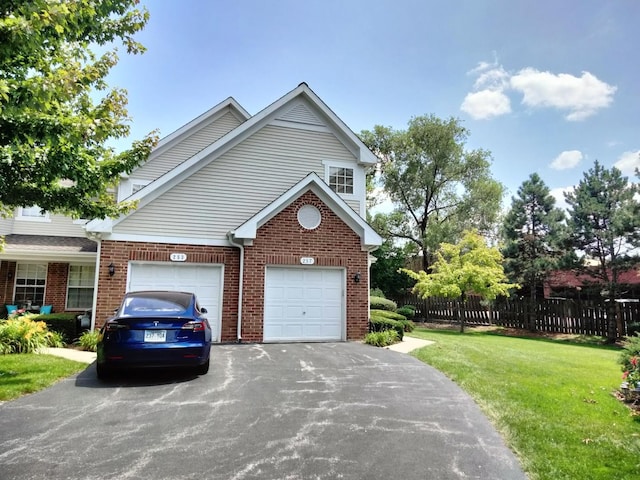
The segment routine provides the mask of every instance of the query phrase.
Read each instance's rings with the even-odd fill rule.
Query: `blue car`
[[[196,296],[192,293],[169,291],[139,291],[127,293],[114,316],[107,321],[101,330],[97,348],[97,376],[101,379],[106,378],[112,371],[133,368],[158,368],[191,367],[197,375],[207,374],[209,367],[212,332],[206,315],[206,309],[199,306]]]

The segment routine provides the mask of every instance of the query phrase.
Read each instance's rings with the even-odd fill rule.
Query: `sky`
[[[129,142],[157,128],[162,138],[231,95],[253,116],[304,81],[356,134],[382,124],[403,131],[412,117],[433,114],[444,119],[457,117],[470,132],[465,148],[490,150],[492,157],[491,174],[506,187],[505,205],[534,171],[539,174],[563,207],[562,192],[576,185],[597,160],[606,167],[616,166],[635,182],[635,168],[640,166],[640,12],[639,0],[168,0],[140,0],[150,13],[149,23],[136,37],[147,49],[146,54],[131,56],[120,49],[120,60],[108,78],[110,85],[127,89],[132,130]]]

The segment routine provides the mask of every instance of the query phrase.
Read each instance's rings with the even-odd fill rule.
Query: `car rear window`
[[[123,309],[121,315],[126,316],[147,316],[170,315],[180,315],[185,313],[189,305],[190,298],[184,295],[180,296],[174,296],[156,297],[134,296],[127,297],[124,302]]]

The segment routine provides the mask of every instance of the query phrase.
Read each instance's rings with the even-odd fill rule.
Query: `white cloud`
[[[616,162],[614,166],[620,170],[623,174],[628,175],[635,175],[636,168],[640,168],[640,150],[624,152]]]
[[[578,150],[562,151],[553,161],[550,166],[556,170],[564,170],[573,168],[579,164],[582,160],[584,158],[582,153]]]
[[[479,75],[474,84],[474,89],[479,90],[484,90],[502,91],[508,87],[510,83],[510,76],[501,65],[493,65],[488,68],[486,68],[481,71],[475,70]]]
[[[588,72],[583,72],[581,78],[568,74],[555,74],[548,72],[542,72],[532,68],[526,68],[511,77],[510,86],[524,95],[523,104],[532,107],[550,107],[568,111],[566,119],[572,121],[582,120],[596,113],[599,109],[607,107],[612,103],[617,87],[609,85]]]
[[[467,94],[460,108],[475,119],[486,119],[506,114],[511,112],[510,98],[506,95],[510,90],[523,94],[522,105],[533,108],[553,108],[567,112],[565,118],[570,121],[584,120],[612,103],[617,87],[607,84],[588,72],[583,72],[580,77],[564,73],[556,74],[549,72],[544,72],[528,67],[521,70],[513,76],[495,59],[493,63],[481,62],[467,74],[477,77],[474,83],[473,91]]]
[[[565,210],[568,208],[568,205],[563,194],[571,192],[575,189],[575,186],[569,186],[567,187],[563,187],[551,189],[550,193],[556,200],[555,207]]]
[[[502,92],[488,89],[467,94],[461,107],[461,109],[475,119],[486,119],[499,116],[511,112],[510,99]]]

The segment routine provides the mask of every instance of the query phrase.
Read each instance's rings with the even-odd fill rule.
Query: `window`
[[[352,168],[338,167],[331,166],[329,169],[329,187],[337,193],[346,194],[354,194],[354,172]]]
[[[18,263],[16,269],[16,277],[14,301],[18,304],[23,304],[42,305],[44,301],[45,288],[46,284],[47,268],[47,264],[32,264]]]
[[[30,207],[20,207],[17,214],[16,218],[20,220],[37,221],[49,221],[49,216],[47,212],[42,212],[40,207],[35,205]]]
[[[67,293],[67,309],[87,309],[92,307],[93,299],[95,275],[95,265],[69,265],[69,269]]]
[[[133,179],[123,179],[120,184],[118,188],[118,201],[121,201],[136,193],[151,182],[147,180]]]

